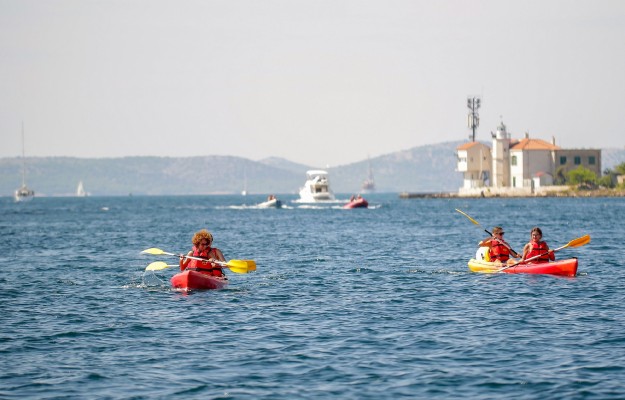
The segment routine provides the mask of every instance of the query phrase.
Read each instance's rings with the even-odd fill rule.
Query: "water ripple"
[[[622,379],[625,338],[624,264],[612,255],[621,247],[624,217],[613,210],[625,207],[624,199],[426,199],[408,202],[389,195],[378,195],[382,207],[355,214],[331,207],[313,208],[292,207],[272,213],[241,206],[241,199],[235,196],[138,198],[35,199],[25,211],[6,201],[0,209],[0,245],[5,250],[0,262],[22,266],[0,272],[0,354],[4,360],[20,361],[0,365],[0,398],[218,398],[255,399],[340,397],[349,399],[414,398],[624,399]],[[521,248],[533,223],[540,224],[551,246],[561,245],[588,232],[594,241],[580,249],[562,249],[561,256],[579,256],[580,270],[576,278],[501,274],[487,275],[469,273],[466,264],[483,232],[453,211],[461,208],[485,223],[493,224],[492,209],[505,210],[507,235],[516,248]],[[175,291],[168,282],[174,270],[146,273],[143,268],[155,258],[138,254],[143,248],[158,247],[174,252],[187,250],[192,232],[205,226],[214,232],[217,244],[229,258],[257,260],[258,271],[247,275],[230,274],[230,287],[220,291]],[[35,235],[44,238],[34,264],[30,239]]]

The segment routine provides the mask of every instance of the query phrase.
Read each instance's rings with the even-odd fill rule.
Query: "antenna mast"
[[[467,106],[470,111],[467,118],[468,127],[472,130],[472,134],[470,137],[473,142],[475,141],[476,130],[479,125],[479,117],[478,110],[481,105],[481,98],[477,96],[467,98]]]

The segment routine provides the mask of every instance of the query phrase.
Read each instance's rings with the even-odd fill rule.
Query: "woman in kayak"
[[[192,242],[193,246],[192,250],[188,252],[187,256],[199,257],[207,260],[205,261],[201,261],[188,258],[182,255],[180,257],[180,270],[191,269],[199,271],[205,271],[214,276],[225,276],[220,265],[212,263],[215,261],[220,261],[225,262],[225,258],[222,253],[218,248],[212,248],[213,237],[212,234],[205,229],[203,229],[193,235]]]
[[[520,254],[516,253],[503,238],[504,232],[503,228],[499,226],[495,226],[492,232],[493,236],[483,240],[477,245],[480,247],[488,247],[490,260],[492,262],[500,261],[502,263],[506,263],[510,258],[510,254],[514,257],[520,257]]]
[[[542,240],[542,231],[539,227],[535,227],[530,231],[531,238],[530,242],[525,245],[523,251],[522,261],[535,257],[532,261],[536,263],[543,263],[551,261],[555,261],[555,255],[553,250],[550,250],[546,242]]]

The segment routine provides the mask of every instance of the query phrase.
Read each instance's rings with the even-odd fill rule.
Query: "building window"
[[[515,155],[516,156],[512,156],[511,160],[511,164],[512,166],[516,166],[517,164],[517,156]]]
[[[596,161],[595,156],[589,156],[589,157],[588,161],[589,165],[595,165],[596,163]]]
[[[575,156],[574,159],[574,164],[576,165],[580,165],[581,163],[581,157],[579,156]]]
[[[567,161],[567,157],[565,156],[561,156],[560,159],[560,165],[565,165]]]
[[[513,177],[512,180],[512,186],[515,187],[516,187],[516,177]]]

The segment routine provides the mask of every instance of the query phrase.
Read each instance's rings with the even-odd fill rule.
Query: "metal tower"
[[[470,111],[467,118],[468,127],[472,130],[472,135],[469,136],[474,143],[475,139],[476,129],[479,125],[479,117],[478,110],[481,104],[481,99],[476,96],[467,98],[467,106]]]

